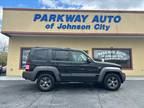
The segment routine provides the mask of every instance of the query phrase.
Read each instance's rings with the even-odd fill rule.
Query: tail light
[[[30,70],[30,61],[29,56],[26,62],[25,71],[29,72]]]

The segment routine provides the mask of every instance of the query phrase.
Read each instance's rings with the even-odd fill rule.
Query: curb
[[[21,77],[12,77],[4,76],[0,76],[0,80],[26,80]]]
[[[144,80],[144,77],[126,77],[126,80]]]
[[[26,80],[21,77],[16,77],[4,76],[0,76],[0,80]],[[126,80],[144,80],[144,77],[127,77]]]

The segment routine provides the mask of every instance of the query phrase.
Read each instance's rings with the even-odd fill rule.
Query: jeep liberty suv
[[[65,48],[37,48],[37,47],[31,49],[27,59],[25,70],[22,75],[24,79],[27,79],[33,81],[37,81],[37,85],[40,90],[43,91],[47,91],[51,90],[54,86],[56,82],[97,82],[103,84],[106,89],[111,90],[118,90],[123,82],[124,82],[126,77],[124,73],[122,73],[120,65],[112,63],[110,63],[95,61],[92,59],[83,51],[73,49]]]

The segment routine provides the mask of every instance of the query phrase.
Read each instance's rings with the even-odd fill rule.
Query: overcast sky
[[[89,10],[87,9],[100,10],[98,9],[103,10],[133,10],[144,11],[144,0],[0,0],[0,30],[1,32],[2,22],[2,13],[3,13],[2,9],[5,8],[32,8],[47,9],[45,8],[54,9],[80,9]],[[0,41],[8,41],[8,37],[5,36],[0,33]]]

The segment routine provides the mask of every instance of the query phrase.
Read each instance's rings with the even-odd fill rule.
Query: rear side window
[[[70,61],[69,52],[70,51],[58,50],[54,50],[53,53],[53,60],[60,61]]]
[[[46,60],[47,59],[48,51],[45,49],[37,49],[39,50],[34,50],[31,56],[32,59],[35,60]]]

